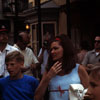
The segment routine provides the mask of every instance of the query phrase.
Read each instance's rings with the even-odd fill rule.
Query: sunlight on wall
[[[31,7],[34,7],[35,5],[35,0],[29,0],[29,3]],[[48,0],[40,0],[41,3],[43,3],[47,1],[50,1]]]
[[[29,0],[29,3],[32,7],[35,6],[35,0]]]
[[[40,0],[41,3],[43,3],[47,1],[50,1],[48,0]]]

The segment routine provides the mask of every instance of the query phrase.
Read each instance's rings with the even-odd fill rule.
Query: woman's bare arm
[[[50,80],[47,76],[47,72],[45,72],[41,81],[37,89],[36,88],[35,97],[34,96],[35,100],[43,100],[43,98],[45,94],[47,88]]]
[[[62,67],[61,63],[57,62],[51,67],[51,68],[49,72],[45,72],[41,81],[37,89],[36,88],[35,97],[34,96],[35,100],[43,100],[43,98],[47,89],[49,83],[52,78],[53,77],[57,74],[62,70],[61,67]]]
[[[79,68],[78,72],[80,77],[81,82],[84,87],[84,88],[88,88],[89,82],[89,77],[87,72],[85,68],[83,67],[85,66],[80,65]]]

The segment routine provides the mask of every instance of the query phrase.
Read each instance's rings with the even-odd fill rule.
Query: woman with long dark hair
[[[35,100],[43,100],[43,98],[45,95],[47,88],[49,92],[49,100],[68,100],[69,95],[68,93],[69,85],[72,84],[80,84],[81,82],[86,89],[88,86],[88,75],[83,66],[76,64],[76,54],[75,49],[71,41],[68,37],[67,35],[62,34],[60,35],[55,37],[53,41],[51,41],[50,48],[50,52],[48,60],[47,69],[46,67],[46,72],[45,72],[41,81],[38,88],[37,89],[35,95]]]

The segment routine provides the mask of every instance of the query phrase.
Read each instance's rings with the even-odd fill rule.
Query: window
[[[50,1],[48,0],[40,0],[41,3],[43,3],[47,1]]]
[[[31,8],[35,6],[35,0],[29,0],[29,8]]]

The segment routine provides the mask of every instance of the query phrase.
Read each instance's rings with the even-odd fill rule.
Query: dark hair
[[[17,36],[17,41],[18,41],[22,42],[23,40],[22,34],[21,36],[20,34],[21,32],[25,32],[23,31],[19,31],[18,35]]]
[[[24,62],[24,56],[18,51],[13,51],[11,52],[6,55],[5,62],[8,62],[15,59],[17,62]]]
[[[22,36],[18,35],[17,37],[17,41],[21,41],[22,43],[23,39]]]
[[[76,63],[76,59],[77,55],[76,57],[76,51],[74,47],[72,42],[67,35],[63,34],[60,35],[55,37],[55,39],[51,41],[51,43],[57,41],[59,41],[59,44],[62,46],[63,50],[63,55],[62,68],[66,71],[64,72],[69,72],[70,71],[75,67]],[[54,61],[52,59],[51,54],[49,54],[47,71],[49,70],[54,63]]]

